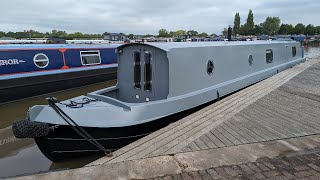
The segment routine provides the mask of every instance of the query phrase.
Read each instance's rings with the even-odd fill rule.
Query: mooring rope
[[[95,146],[100,150],[107,156],[109,157],[112,156],[112,152],[111,151],[106,149],[94,138],[81,127],[69,116],[60,108],[55,104],[58,103],[57,99],[50,97],[51,98],[47,98],[49,106],[55,110],[55,111],[71,128],[83,138]]]

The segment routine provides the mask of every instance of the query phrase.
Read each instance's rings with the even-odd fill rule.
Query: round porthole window
[[[253,56],[251,55],[249,55],[248,62],[251,67],[253,64]]]
[[[214,64],[213,60],[208,60],[207,65],[207,71],[208,75],[212,75],[215,67],[214,68]]]
[[[33,60],[35,65],[39,68],[46,68],[49,64],[49,59],[45,54],[41,53],[35,55]]]

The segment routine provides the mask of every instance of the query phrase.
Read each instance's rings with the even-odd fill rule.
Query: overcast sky
[[[246,19],[249,9],[253,9],[255,23],[260,23],[264,21],[267,16],[277,16],[281,18],[282,23],[296,24],[300,22],[308,24],[320,25],[320,1],[316,0],[111,0],[7,0],[1,0],[0,7],[0,31],[21,31],[27,29],[33,29],[39,31],[51,31],[52,29],[65,30],[68,32],[73,32],[80,31],[86,33],[118,32],[140,34],[157,34],[159,29],[164,28],[172,31],[181,29],[188,30],[195,30],[199,32],[215,33],[220,34],[224,27],[233,24],[233,19],[236,12],[240,12],[242,24]]]

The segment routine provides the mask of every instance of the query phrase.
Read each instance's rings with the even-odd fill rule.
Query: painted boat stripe
[[[118,64],[116,63],[112,63],[114,64],[98,65],[97,65],[89,67],[74,67],[67,69],[61,69],[45,70],[29,72],[23,72],[10,74],[0,75],[0,80],[14,79],[16,78],[29,77],[45,75],[58,74],[70,72],[84,71],[89,70],[100,69],[107,68],[118,67]]]

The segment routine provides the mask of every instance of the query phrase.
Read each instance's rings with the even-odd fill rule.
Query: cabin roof
[[[86,44],[78,44],[74,45],[68,44],[2,44],[4,45],[0,45],[0,50],[13,49],[58,49],[62,48],[71,49],[84,49],[88,48],[89,49],[94,48],[98,49],[99,48],[116,48],[120,46],[122,44],[94,44],[90,45]]]
[[[148,45],[161,49],[165,51],[170,51],[171,49],[182,48],[204,47],[212,47],[229,46],[248,45],[256,45],[275,44],[279,44],[298,43],[294,41],[290,42],[286,41],[262,41],[258,40],[260,41],[230,41],[232,42],[225,41],[221,41],[201,42],[169,42],[171,43],[166,42],[160,43],[162,42],[150,43],[137,43],[127,44],[120,46],[120,48],[136,44],[143,44]]]

